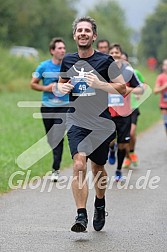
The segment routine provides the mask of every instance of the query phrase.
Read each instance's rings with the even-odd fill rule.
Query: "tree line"
[[[167,0],[161,0],[154,12],[153,14],[149,15],[143,28],[141,34],[141,41],[139,47],[139,51],[141,56],[145,58],[151,57],[155,57],[158,61],[158,63],[161,63],[164,58],[167,58],[167,50],[166,46],[167,42]]]
[[[46,51],[48,44],[52,37],[62,37],[66,42],[68,51],[73,51],[77,49],[73,40],[72,31],[72,23],[77,15],[77,11],[75,7],[76,0],[27,0],[0,0],[0,45],[7,47],[15,45],[31,46]],[[126,21],[124,13],[120,6],[114,1],[106,1],[102,3],[99,1],[96,6],[91,9],[86,15],[89,15],[97,20],[99,39],[107,39],[112,42],[120,42],[126,50],[130,52],[130,30],[126,25]]]
[[[76,11],[73,6],[74,1],[62,0],[48,0],[50,1],[42,0],[4,0],[0,0],[0,39],[2,45],[11,45],[13,44],[18,45],[31,46],[45,50],[48,44],[52,37],[63,37],[66,41],[67,39],[69,46],[72,41],[71,28],[71,24],[76,14]]]
[[[78,14],[76,8],[76,0],[48,0],[50,1],[42,0],[0,0],[0,45],[8,48],[13,45],[31,46],[44,51],[48,51],[48,44],[52,37],[61,37],[66,41],[68,51],[76,51],[76,46],[73,40],[72,31],[72,23]],[[123,10],[119,4],[115,1],[107,0],[109,1],[97,1],[96,5],[89,10],[86,14],[92,17],[96,20],[98,27],[98,39],[107,39],[111,42],[116,42],[121,44],[124,50],[131,54],[132,49],[131,40],[132,31],[129,28],[126,23],[126,18]],[[167,0],[161,0],[154,12],[147,18],[141,33],[141,41],[139,47],[139,55],[143,57],[143,58],[154,57],[160,62],[167,57],[166,43],[167,39]]]

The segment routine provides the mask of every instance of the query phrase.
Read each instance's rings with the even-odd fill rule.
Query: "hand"
[[[95,74],[91,73],[87,73],[89,74],[85,74],[85,76],[87,79],[87,83],[90,87],[98,89],[100,89],[100,88],[102,84],[102,83]]]
[[[70,82],[72,82],[70,80],[66,83],[59,83],[59,92],[63,94],[69,94],[74,87]]]

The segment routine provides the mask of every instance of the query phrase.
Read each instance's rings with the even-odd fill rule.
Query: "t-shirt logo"
[[[81,70],[77,70],[75,66],[73,64],[73,70],[74,68],[75,72],[79,74],[78,76],[73,76],[71,79],[71,84],[75,86],[74,87],[72,91],[72,96],[91,96],[96,95],[95,89],[88,86],[90,85],[87,84],[87,80],[85,76],[85,73],[90,73],[94,71],[92,70],[88,72],[85,72],[83,67],[82,66]]]

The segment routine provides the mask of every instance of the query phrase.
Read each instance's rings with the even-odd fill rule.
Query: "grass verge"
[[[6,83],[0,84],[2,92],[0,95],[1,117],[0,134],[1,143],[0,148],[0,192],[6,192],[10,190],[8,183],[10,177],[14,172],[21,171],[22,173],[17,175],[13,180],[13,184],[17,185],[19,179],[20,180],[24,181],[27,172],[18,167],[15,161],[20,154],[39,140],[45,135],[43,124],[41,120],[32,118],[33,112],[39,112],[39,108],[20,108],[17,106],[17,102],[22,101],[41,101],[41,93],[35,92],[29,89],[28,85],[29,79],[26,75],[13,82],[14,84],[9,85],[9,89],[4,87]],[[139,119],[138,132],[142,132],[151,126],[160,119],[160,115],[158,105],[158,97],[153,94],[140,106],[141,115]],[[30,175],[30,179],[35,176],[42,176],[51,170],[52,153],[49,153],[30,168],[31,173]],[[148,71],[145,67],[139,67],[139,68],[144,76],[147,84],[148,83],[153,89],[157,73]],[[70,157],[67,139],[65,139],[62,167],[66,167],[70,166],[72,162]],[[19,73],[11,72],[12,78],[19,76]],[[23,86],[25,82],[26,84],[25,88],[20,88],[21,82]],[[32,69],[32,64],[29,70],[29,73]],[[21,78],[25,78],[23,84]],[[22,69],[21,64],[19,69]],[[5,74],[3,78],[5,81]]]
[[[30,91],[28,92],[22,91],[20,92],[12,92],[4,93],[0,94],[1,118],[0,137],[1,141],[0,150],[0,192],[6,192],[10,190],[8,183],[9,177],[15,172],[20,171],[23,173],[17,175],[13,180],[13,184],[17,185],[17,180],[22,180],[24,181],[27,171],[22,169],[18,167],[15,161],[20,154],[39,140],[45,135],[43,124],[41,119],[33,119],[33,112],[39,112],[39,108],[20,108],[17,106],[17,102],[22,101],[40,101],[40,96],[38,92]],[[30,178],[37,176],[43,176],[47,172],[51,170],[52,162],[52,153],[49,153],[30,168],[31,172]],[[64,150],[63,154],[62,167],[67,167],[71,165],[71,158],[69,153],[69,149],[68,145],[67,138],[65,138]]]

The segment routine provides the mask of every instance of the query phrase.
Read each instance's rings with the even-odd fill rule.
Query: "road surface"
[[[89,221],[87,233],[81,233],[77,234],[70,231],[71,225],[74,221],[76,213],[74,202],[71,191],[69,181],[63,183],[63,177],[61,177],[61,182],[52,184],[53,188],[48,181],[45,187],[44,182],[38,184],[31,184],[24,190],[14,190],[7,194],[0,196],[0,252],[24,252],[32,252],[36,251],[45,252],[75,252],[94,252],[98,251],[113,252],[158,252],[167,252],[167,148],[167,143],[163,125],[159,123],[154,127],[138,137],[137,150],[140,160],[139,167],[132,169],[130,182],[125,190],[125,182],[121,184],[112,184],[112,178],[116,167],[106,166],[109,176],[109,180],[106,198],[108,203],[106,209],[109,214],[106,220],[106,224],[102,232],[98,232],[94,231],[92,225],[94,190],[90,189],[89,193],[88,206]],[[66,176],[69,180],[73,169],[69,168],[62,171],[61,176]],[[127,176],[129,171],[124,169],[124,175]],[[147,175],[147,180],[144,185],[144,179]],[[37,187],[37,189],[31,189],[33,185]],[[64,189],[59,188],[64,185]]]

